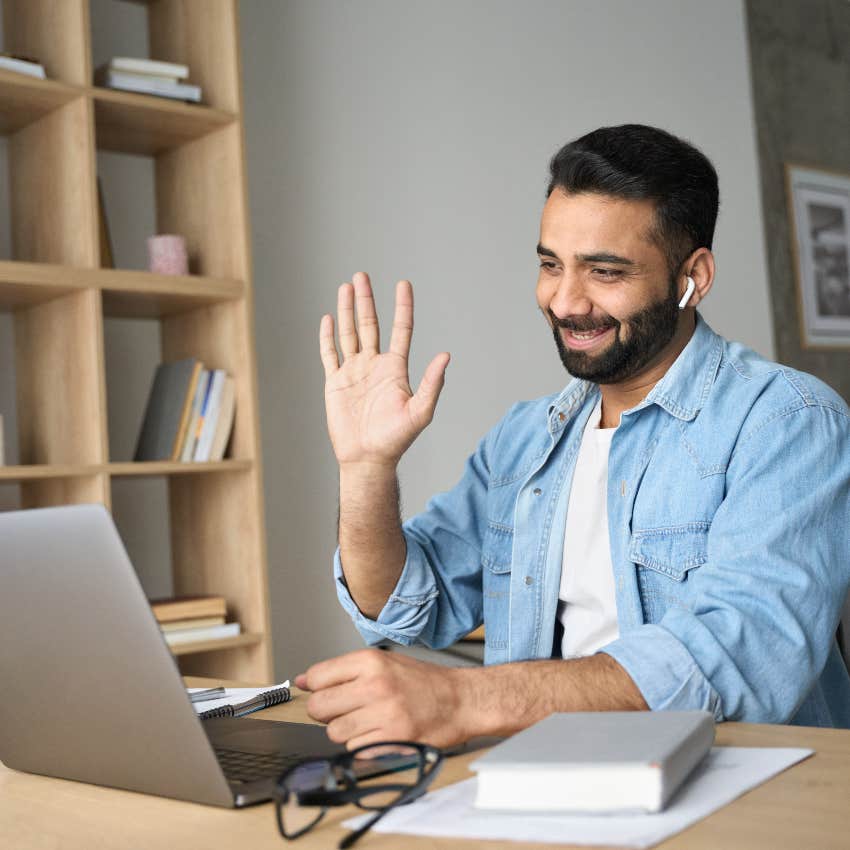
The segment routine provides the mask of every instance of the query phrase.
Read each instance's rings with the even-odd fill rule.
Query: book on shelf
[[[189,423],[181,451],[180,460],[184,462],[188,462],[193,460],[195,448],[202,415],[203,406],[209,385],[210,371],[202,368],[198,382],[190,416]]]
[[[45,79],[46,75],[44,67],[34,59],[4,53],[0,55],[0,69],[7,70],[23,74],[40,79]]]
[[[506,740],[469,766],[478,774],[475,807],[486,809],[549,812],[623,813],[628,812],[658,812],[710,750],[715,734],[713,714],[705,711],[648,711],[640,712],[555,713]]]
[[[201,642],[217,640],[238,636],[241,630],[240,625],[237,621],[213,626],[198,628],[193,628],[163,632],[164,639],[169,646],[174,646],[187,643]]]
[[[201,617],[189,618],[168,622],[160,623],[160,629],[164,632],[169,632],[190,629],[198,629],[221,625],[225,624],[225,616],[211,616],[209,617]]]
[[[225,378],[208,459],[212,461],[219,461],[223,459],[233,426],[235,410],[235,379],[227,374]]]
[[[150,600],[151,608],[155,617],[160,624],[169,623],[191,619],[213,617],[226,618],[226,601],[223,596],[215,595],[195,595],[193,596],[180,596]]]
[[[102,87],[157,96],[182,101],[201,102],[202,92],[199,86],[170,79],[147,74],[137,74],[115,71],[106,66],[102,66],[95,72],[95,83]]]
[[[180,460],[183,443],[185,439],[202,364],[193,357],[162,364],[157,367],[147,404],[134,456],[134,461]]]
[[[145,58],[129,57],[113,57],[104,67],[112,71],[151,76],[169,79],[176,81],[189,79],[189,67],[183,64]]]
[[[192,460],[199,461],[209,461],[212,444],[215,434],[218,416],[220,410],[222,394],[227,374],[223,369],[214,369],[211,374],[197,434],[197,441]]]

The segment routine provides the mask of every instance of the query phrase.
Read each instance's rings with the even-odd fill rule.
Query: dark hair
[[[719,201],[717,173],[707,157],[690,144],[662,130],[644,125],[628,124],[619,126],[599,128],[563,146],[551,160],[547,199],[556,187],[569,194],[594,193],[632,200],[652,200],[655,205],[655,222],[649,236],[665,254],[671,275],[675,274],[683,260],[698,247],[711,248]]]

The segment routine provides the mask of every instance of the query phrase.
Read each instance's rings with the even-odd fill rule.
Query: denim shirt
[[[850,578],[850,410],[834,391],[812,376],[769,362],[742,345],[723,340],[698,315],[695,333],[663,378],[637,406],[623,413],[610,447],[608,487],[609,542],[615,582],[620,637],[602,648],[628,672],[651,709],[705,709],[721,720],[850,727],[850,681],[834,637]],[[583,429],[599,395],[599,386],[576,378],[558,395],[516,404],[476,448],[457,486],[431,499],[425,511],[403,524],[408,553],[399,581],[376,620],[364,617],[348,594],[337,549],[334,572],[340,601],[369,645],[387,639],[443,648],[485,623],[485,664],[547,658],[552,654],[569,490]]]

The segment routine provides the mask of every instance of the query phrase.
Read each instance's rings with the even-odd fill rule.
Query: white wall
[[[655,124],[692,140],[712,159],[720,175],[721,210],[716,243],[718,279],[703,313],[719,332],[746,342],[769,356],[772,350],[743,11],[740,3],[669,0],[574,2],[483,0],[404,2],[393,0],[292,0],[283,4],[242,0],[241,11],[249,188],[253,230],[259,364],[272,599],[278,672],[290,676],[312,660],[360,646],[360,640],[335,602],[330,567],[337,511],[336,472],[324,425],[321,369],[315,344],[319,317],[334,306],[336,287],[358,269],[371,272],[383,318],[389,322],[393,284],[403,276],[413,280],[417,302],[412,371],[415,382],[433,353],[447,349],[454,355],[435,421],[408,453],[401,474],[406,514],[418,511],[432,492],[452,486],[476,441],[514,400],[556,391],[566,378],[535,302],[536,244],[550,157],[563,143],[597,126],[633,122]]]

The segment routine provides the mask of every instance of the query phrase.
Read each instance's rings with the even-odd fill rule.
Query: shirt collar
[[[700,314],[696,312],[696,325],[693,335],[670,368],[645,398],[629,412],[637,411],[654,403],[678,418],[688,420],[695,418],[707,399],[716,376],[723,352],[723,339],[713,331]],[[555,430],[572,417],[589,395],[598,393],[598,385],[582,379],[574,378],[548,408],[548,418],[551,430]]]

